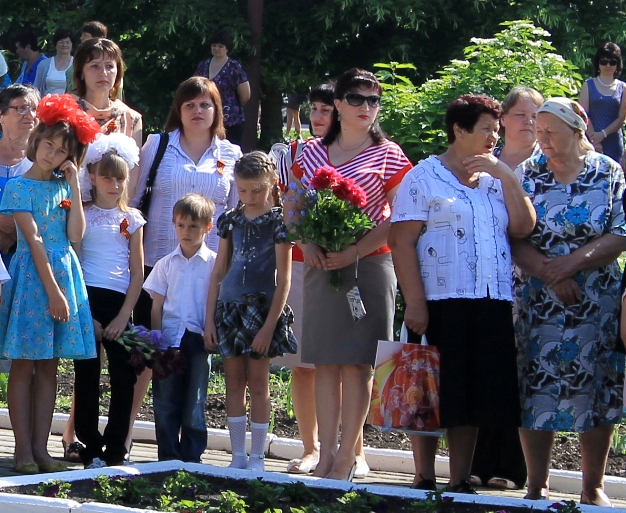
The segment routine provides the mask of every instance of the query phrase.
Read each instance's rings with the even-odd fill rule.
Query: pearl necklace
[[[600,84],[608,88],[610,88],[614,85],[616,81],[615,78],[613,79],[611,83],[607,84],[601,80],[600,76],[598,76],[596,77]]]

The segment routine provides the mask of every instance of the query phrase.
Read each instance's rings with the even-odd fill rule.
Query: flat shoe
[[[595,488],[592,493],[588,494],[583,491],[581,494],[580,504],[593,505],[605,507],[612,508],[613,506],[608,497],[602,488]]]
[[[511,480],[504,478],[494,477],[488,480],[487,486],[494,489],[503,490],[516,490],[520,488]]]
[[[49,464],[39,463],[37,464],[40,471],[44,473],[52,473],[59,472],[68,471],[68,467],[64,463],[60,462],[54,462]]]
[[[411,486],[412,489],[422,490],[429,491],[438,491],[435,480],[422,479],[416,484]]]
[[[18,473],[22,474],[31,475],[39,474],[40,470],[38,464],[34,462],[28,462],[19,464],[14,460],[14,470]]]
[[[529,500],[549,500],[549,488],[544,488],[536,487],[534,488],[528,488],[527,493],[524,497],[524,499]]]
[[[318,464],[308,461],[304,461],[301,459],[293,459],[288,462],[287,467],[287,472],[295,474],[308,474],[314,471],[317,465]]]
[[[64,455],[63,459],[66,461],[76,463],[81,463],[82,461],[80,457],[80,451],[86,447],[80,442],[76,441],[69,443],[62,439],[62,443],[64,451]]]
[[[476,489],[472,488],[468,480],[463,480],[456,485],[452,485],[448,484],[445,488],[446,492],[454,493],[471,494],[477,494]]]
[[[469,479],[469,482],[472,487],[482,487],[483,485],[482,480],[480,477],[473,475],[471,475]]]
[[[355,472],[354,473],[354,478],[360,479],[364,479],[368,477],[370,470],[369,466],[365,461],[364,463],[360,465],[357,463]]]

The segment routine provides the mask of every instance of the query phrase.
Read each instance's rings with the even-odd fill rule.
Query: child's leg
[[[179,432],[181,425],[182,408],[183,380],[183,376],[179,374],[172,374],[166,378],[152,381],[153,399],[153,404],[155,420],[155,427],[158,450],[158,457],[159,461],[168,460],[178,460],[182,458],[180,448]]]
[[[269,426],[271,404],[269,390],[269,372],[270,358],[263,358],[259,360],[248,359],[248,385],[250,393],[251,411],[251,433],[252,435],[250,457],[248,468],[253,470],[264,471],[264,456],[265,442]]]
[[[246,402],[245,395],[247,380],[247,372],[246,357],[241,356],[233,358],[224,358],[223,362],[224,364],[226,387],[226,407],[231,445],[231,449],[233,457],[230,468],[246,468],[248,461],[245,444],[246,438]]]
[[[103,441],[106,446],[103,457],[108,466],[122,464],[127,450],[125,443],[130,427],[130,419],[133,401],[133,393],[137,377],[135,371],[128,363],[125,349],[116,342],[105,340],[103,346],[107,354],[111,391],[111,397],[109,409],[109,420],[103,434]]]
[[[39,360],[35,361],[35,369],[34,382],[32,392],[33,396],[32,403],[32,445],[34,458],[38,464],[50,465],[57,463],[48,453],[47,446],[54,409],[56,395],[58,358],[46,360]]]
[[[210,357],[205,348],[202,335],[188,331],[186,331],[182,338],[180,347],[186,358],[187,366],[183,375],[183,384],[184,388],[181,400],[183,404],[181,423],[180,447],[182,460],[186,462],[201,462],[201,456],[207,446],[207,434],[205,418],[205,406],[210,367]]]
[[[127,436],[124,444],[130,454],[132,444],[132,438],[133,426],[138,414],[141,409],[145,397],[152,377],[152,370],[147,368],[138,377],[134,389],[132,408],[131,414],[129,420],[129,427]]]
[[[16,464],[30,463],[34,462],[31,439],[31,409],[33,370],[35,362],[31,360],[16,359],[11,362],[8,384],[8,405],[10,418],[15,439],[15,460]]]

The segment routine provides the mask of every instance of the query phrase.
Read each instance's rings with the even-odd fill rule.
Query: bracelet
[[[607,134],[605,130],[606,129],[602,129],[601,131],[605,139],[606,137],[607,139]]]

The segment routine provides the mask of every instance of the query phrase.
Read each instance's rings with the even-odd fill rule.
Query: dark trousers
[[[243,122],[238,124],[225,127],[226,131],[226,138],[232,143],[241,146],[243,138],[243,134],[244,130],[245,122]]]
[[[480,478],[484,486],[487,486],[487,482],[494,477],[506,478],[512,481],[520,488],[524,488],[527,477],[527,471],[518,429],[510,426],[505,428],[480,428],[475,448],[474,457],[472,465],[471,474]]]
[[[128,363],[127,351],[115,341],[104,340],[97,344],[98,357],[84,360],[74,360],[75,378],[75,429],[77,437],[85,446],[80,455],[82,462],[87,465],[95,458],[103,459],[109,465],[121,464],[127,451],[125,441],[129,431],[134,389],[137,378],[134,370]],[[96,287],[87,287],[89,301],[93,318],[106,327],[119,313],[126,296],[118,292]],[[100,355],[102,345],[107,354],[111,393],[108,422],[103,434],[98,431],[100,384]]]
[[[143,289],[142,289],[138,300],[133,311],[133,324],[137,326],[140,325],[146,327],[147,329],[151,329],[151,316],[152,300],[149,294]],[[148,266],[144,266],[144,283],[151,272],[153,268]]]

